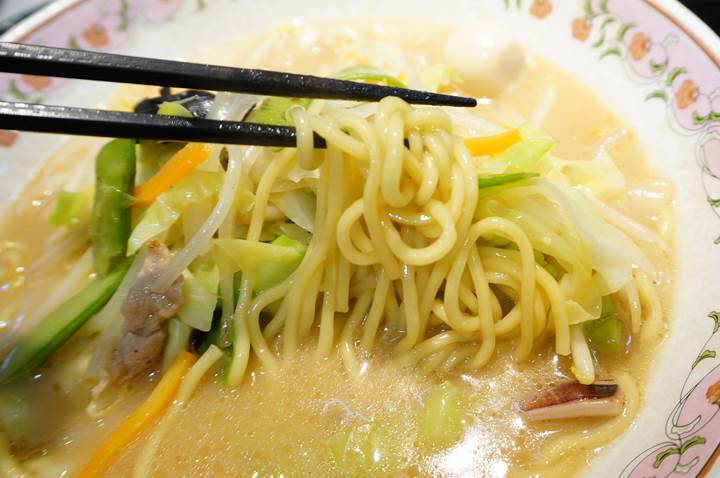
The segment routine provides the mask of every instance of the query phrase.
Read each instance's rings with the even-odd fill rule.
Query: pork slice
[[[183,279],[180,275],[165,292],[156,292],[152,290],[152,285],[170,261],[171,255],[166,246],[158,241],[151,241],[148,245],[146,258],[135,284],[130,290],[121,308],[121,312],[125,320],[122,335],[112,353],[108,372],[111,382],[121,384],[149,369],[160,357],[166,336],[165,321],[174,315],[182,304],[182,291]]]

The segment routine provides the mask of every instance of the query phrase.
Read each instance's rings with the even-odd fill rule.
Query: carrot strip
[[[202,143],[190,143],[171,157],[156,174],[143,184],[135,188],[134,195],[137,200],[136,205],[143,206],[148,205],[154,201],[159,195],[181,180],[208,158],[212,150],[210,145]]]
[[[196,360],[196,356],[188,352],[183,351],[178,356],[147,399],[117,428],[95,452],[88,462],[76,477],[79,478],[93,478],[102,476],[103,474],[124,448],[155,420],[159,417],[164,410],[169,406],[178,390],[184,376]]]
[[[468,138],[463,141],[473,156],[492,155],[503,152],[511,146],[521,141],[522,137],[520,133],[517,129],[512,129],[496,135],[472,138]]]

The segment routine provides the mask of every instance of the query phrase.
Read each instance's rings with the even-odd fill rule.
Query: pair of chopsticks
[[[277,96],[372,101],[377,101],[388,96],[395,96],[413,104],[459,106],[476,106],[476,99],[415,90],[273,71],[230,67],[119,55],[96,52],[0,42],[0,72],[17,73],[122,83],[140,84]],[[242,122],[168,116],[0,101],[0,129],[106,137],[287,147],[296,145],[295,129],[291,127]],[[315,137],[315,147],[325,147],[324,139]]]

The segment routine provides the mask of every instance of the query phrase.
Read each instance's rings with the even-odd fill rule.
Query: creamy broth
[[[357,476],[492,476],[497,477],[539,474],[543,448],[555,435],[598,428],[605,419],[579,419],[529,423],[518,417],[518,402],[569,375],[569,360],[555,357],[549,344],[537,347],[529,362],[514,362],[511,343],[500,343],[491,364],[480,370],[445,375],[419,368],[399,369],[381,354],[368,360],[363,377],[350,377],[337,358],[317,361],[309,351],[283,363],[278,377],[272,377],[252,362],[252,371],[238,390],[223,386],[222,369],[207,377],[172,425],[151,465],[153,476]],[[673,244],[672,185],[657,177],[645,158],[637,135],[573,78],[540,59],[533,58],[520,80],[503,94],[473,110],[477,115],[516,126],[524,118],[536,119],[540,128],[558,141],[553,153],[568,160],[591,160],[603,144],[628,180],[628,193],[611,204]],[[250,41],[211,50],[201,56],[205,61],[327,75],[351,64],[371,64],[383,68],[401,54],[409,65],[442,64],[442,48],[451,29],[441,26],[358,23],[344,29],[332,25],[283,27]],[[50,290],[75,268],[82,248],[40,271],[32,266],[57,229],[47,224],[48,204],[54,193],[73,176],[92,174],[92,159],[102,140],[72,140],[52,158],[14,204],[0,229],[0,244],[20,251],[3,271],[0,294],[0,354],[63,296],[38,302],[39,291]],[[155,376],[134,384],[129,395],[105,418],[93,421],[83,414],[89,391],[83,380],[84,361],[74,357],[87,357],[94,338],[80,335],[64,347],[38,377],[0,391],[28,398],[30,408],[41,410],[42,418],[27,439],[12,444],[18,458],[73,476],[96,447],[149,392]],[[465,425],[463,437],[446,447],[426,448],[418,436],[423,397],[434,384],[449,380],[459,389]],[[371,468],[359,472],[351,457],[336,455],[332,443],[345,432],[368,424],[380,436],[383,454]],[[640,346],[634,343],[627,356],[604,362],[597,376],[616,369],[631,372],[642,394],[658,342]],[[666,319],[671,316],[673,265],[670,255],[639,243],[660,273],[656,282]],[[151,429],[126,448],[106,476],[130,476]],[[598,451],[579,448],[562,459],[558,474],[578,473]],[[111,104],[125,108],[157,90],[145,87],[123,87]],[[77,271],[76,291],[89,277],[88,272]]]

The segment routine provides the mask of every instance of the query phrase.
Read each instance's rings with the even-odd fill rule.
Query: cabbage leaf
[[[185,324],[195,329],[206,332],[210,330],[218,296],[218,289],[220,278],[219,267],[210,260],[196,259],[189,268],[183,271],[183,304],[178,311],[178,317]]]
[[[159,237],[167,232],[178,220],[189,205],[202,201],[218,194],[223,180],[221,173],[196,170],[186,178],[163,193],[147,208],[139,222],[134,228],[128,241],[128,255],[132,255],[148,240]]]
[[[72,227],[89,221],[92,209],[93,197],[93,191],[89,190],[76,192],[71,192],[63,190],[59,191],[55,205],[49,217],[48,222],[52,225],[57,226]]]
[[[371,83],[381,83],[387,86],[402,88],[407,88],[407,85],[396,78],[383,72],[379,69],[375,67],[366,65],[360,65],[346,68],[333,75],[335,78],[343,80],[360,81]]]
[[[316,196],[308,190],[296,189],[274,195],[272,201],[285,215],[288,219],[308,232],[312,233],[314,229],[314,225],[316,208]]]
[[[215,261],[224,261],[229,267],[232,272],[241,271],[250,281],[255,292],[264,291],[282,282],[294,272],[303,259],[307,246],[286,236],[280,236],[270,243],[240,239],[215,239],[213,243],[214,247]]]

